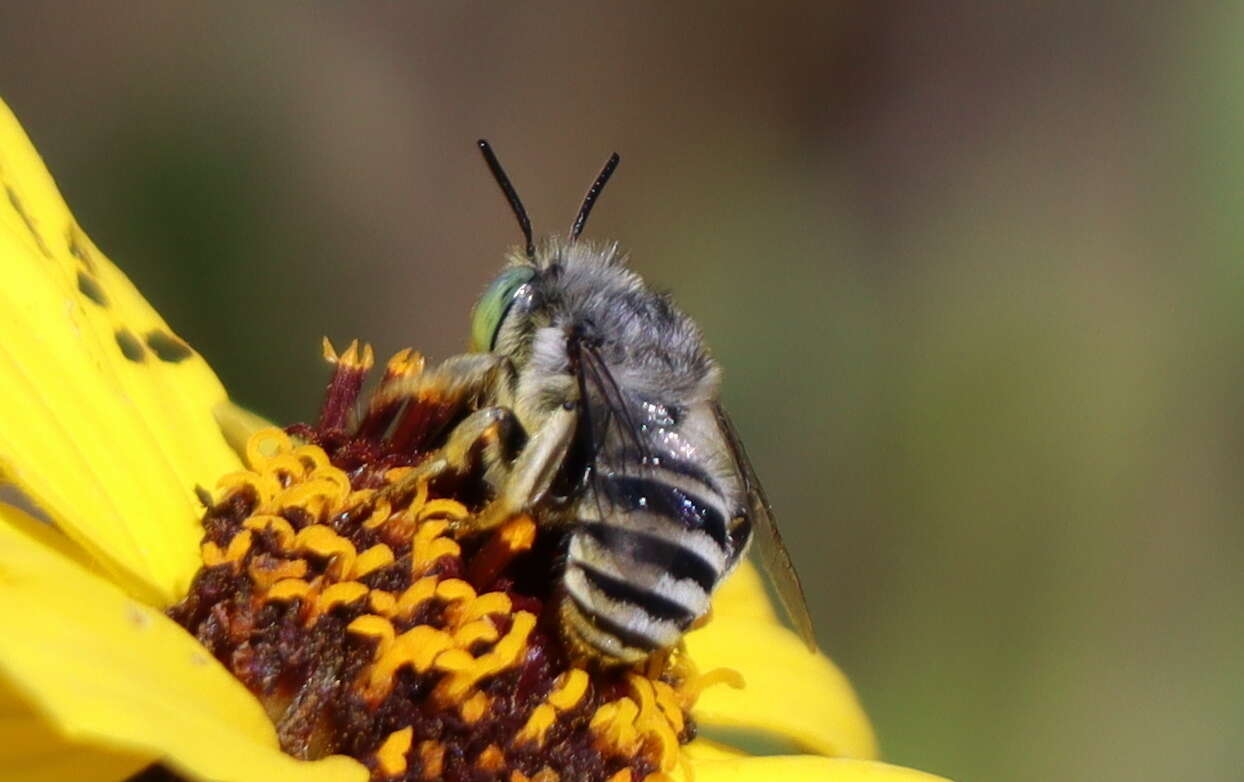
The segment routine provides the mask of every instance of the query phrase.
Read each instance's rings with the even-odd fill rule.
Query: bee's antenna
[[[477,144],[495,180],[501,189],[518,221],[526,242],[525,251],[528,259],[533,259],[535,254],[530,220],[522,203],[517,193],[488,142],[481,138]]]
[[[610,157],[594,182],[587,192],[569,234],[570,240],[576,240],[581,234],[590,213],[598,197],[620,161],[619,155],[615,152]]]

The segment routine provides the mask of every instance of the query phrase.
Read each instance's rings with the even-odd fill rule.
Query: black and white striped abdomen
[[[655,466],[636,476],[605,472],[594,481],[595,489],[578,502],[576,523],[570,535],[564,577],[565,599],[562,606],[562,628],[574,646],[589,655],[616,662],[638,662],[657,650],[673,646],[692,624],[708,611],[710,595],[736,559],[736,545],[729,532],[729,508],[718,487],[705,474],[694,468],[674,470]]]

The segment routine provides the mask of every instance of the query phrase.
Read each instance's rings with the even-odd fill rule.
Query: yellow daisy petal
[[[839,758],[825,758],[814,756],[790,756],[754,757],[732,747],[701,738],[682,748],[685,758],[693,768],[694,780],[688,777],[688,782],[749,780],[760,782],[785,779],[815,782],[819,780],[849,782],[933,782],[944,778],[914,770],[873,761]]]
[[[0,683],[0,767],[6,782],[60,782],[69,778],[79,782],[115,782],[139,771],[151,762],[150,758],[72,744],[41,719],[9,688]]]
[[[745,687],[711,686],[702,692],[692,712],[710,736],[714,728],[757,732],[791,740],[802,749],[824,755],[871,759],[877,756],[876,740],[869,721],[846,677],[824,655],[809,652],[803,642],[792,632],[778,624],[765,596],[758,572],[746,562],[726,581],[714,603],[714,615],[705,627],[686,635],[687,654],[702,673],[723,667],[741,672]]]
[[[945,782],[944,778],[902,767],[872,761],[803,755],[798,756],[744,757],[694,762],[694,782],[939,782]]]
[[[87,570],[99,572],[98,563],[81,547],[48,521],[35,518],[20,508],[0,502],[0,524],[6,524],[24,536],[45,547],[53,550]]]
[[[711,761],[727,760],[750,757],[749,753],[734,747],[705,738],[701,736],[682,747],[682,751],[687,760],[695,764]]]
[[[298,762],[279,751],[274,729],[259,703],[192,638],[162,614],[16,531],[9,523],[0,524],[0,660],[0,681],[17,691],[58,733],[77,745],[141,757],[156,757],[191,778],[224,782],[267,782],[274,779],[297,779],[304,782],[364,782],[367,769],[349,758],[334,757],[313,763]],[[15,732],[0,735],[0,747],[21,736],[21,724],[7,726]]]
[[[712,598],[713,620],[740,621],[780,624],[780,619],[766,593],[761,574],[750,560],[745,559],[725,581]]]
[[[0,292],[0,403],[5,411],[5,425],[0,430],[0,480],[16,484],[68,534],[103,564],[131,593],[164,605],[184,592],[198,564],[199,516],[193,486],[213,486],[217,477],[239,467],[212,417],[212,410],[227,398],[208,365],[176,336],[127,279],[80,231],[40,158],[9,109],[0,102],[0,268],[6,281]]]

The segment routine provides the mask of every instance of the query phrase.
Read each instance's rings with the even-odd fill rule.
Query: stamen
[[[672,771],[677,765],[679,747],[678,732],[673,730],[670,723],[657,705],[653,682],[647,678],[631,672],[627,677],[632,695],[638,704],[639,711],[635,724],[640,732],[654,739],[660,748],[659,768],[664,771]]]
[[[297,534],[295,540],[295,549],[303,553],[308,553],[332,561],[333,573],[335,577],[342,577],[353,569],[356,553],[354,545],[347,539],[339,535],[327,526],[317,524],[302,529]]]
[[[553,707],[546,703],[536,707],[522,728],[515,737],[515,744],[530,743],[535,743],[537,747],[543,744],[545,735],[556,721],[556,712]]]
[[[278,482],[284,486],[300,481],[305,477],[308,471],[307,464],[292,453],[280,453],[269,460],[264,468],[278,478]]]
[[[406,756],[411,747],[413,736],[413,730],[410,726],[391,733],[376,752],[377,764],[382,774],[387,777],[395,777],[405,773],[407,766]]]
[[[391,548],[382,542],[359,554],[355,561],[351,574],[352,578],[361,578],[383,567],[390,565],[396,560]]]
[[[289,436],[280,429],[270,428],[259,431],[249,439],[246,446],[246,460],[254,472],[261,474],[265,471],[270,458],[289,452],[292,446]]]
[[[394,685],[394,677],[400,668],[409,666],[417,673],[424,673],[430,669],[433,661],[440,652],[452,647],[452,639],[444,632],[427,625],[419,625],[397,637],[377,659],[371,669],[366,690],[367,699],[374,702],[388,696]]]
[[[469,724],[474,724],[486,715],[490,702],[488,696],[481,692],[477,692],[463,702],[460,710],[463,720]]]
[[[386,499],[380,499],[375,502],[372,513],[367,520],[363,522],[363,527],[368,530],[372,530],[382,525],[388,521],[392,513],[392,510],[389,503]],[[357,502],[358,506],[365,503],[371,498],[360,498]],[[374,490],[363,490],[365,491],[374,493]]]
[[[222,564],[239,564],[250,549],[252,538],[250,530],[245,530],[233,537],[224,553],[215,543],[210,541],[203,544],[202,555],[205,566],[212,567]]]
[[[369,602],[371,610],[384,617],[390,617],[394,616],[397,610],[397,601],[394,595],[390,592],[374,589],[369,593]]]
[[[452,539],[444,536],[449,526],[448,521],[428,521],[420,525],[414,536],[412,555],[412,573],[423,574],[430,571],[440,559],[458,557],[461,552],[459,544]]]
[[[677,696],[670,685],[660,680],[656,680],[652,682],[654,688],[656,701],[666,719],[668,720],[675,733],[681,735],[685,726],[684,716]]]
[[[402,593],[396,604],[396,614],[403,618],[410,618],[420,606],[434,597],[439,577],[433,576],[428,576],[420,579]]]
[[[450,521],[460,521],[467,518],[468,514],[464,506],[456,501],[452,500],[439,499],[429,501],[420,508],[415,520],[421,522],[432,519],[446,519]]]
[[[725,684],[734,689],[742,689],[745,685],[742,675],[733,669],[719,668],[696,676],[691,680],[685,683],[679,690],[683,701],[688,704],[693,703],[703,689],[718,684]]]
[[[321,468],[333,466],[328,456],[323,449],[315,445],[301,445],[293,450],[293,455],[309,466],[311,473]]]
[[[331,585],[321,592],[316,602],[314,617],[327,613],[339,605],[346,605],[362,599],[368,592],[368,587],[358,582],[342,582]]]
[[[289,579],[302,579],[307,573],[307,563],[303,560],[293,560],[281,559],[261,554],[251,559],[248,569],[248,573],[252,581],[262,590],[267,591],[280,580]]]
[[[478,757],[476,763],[476,767],[484,771],[499,771],[505,767],[505,757],[501,749],[494,744],[490,744]]]
[[[588,676],[586,672],[580,669],[572,669],[561,676],[557,681],[554,691],[549,694],[547,702],[559,711],[566,711],[577,705],[586,692],[588,685]]]
[[[493,614],[510,614],[512,609],[512,602],[509,596],[502,592],[490,592],[477,597],[464,609],[460,618],[462,622],[470,622],[478,618]]]
[[[237,472],[228,474],[219,478],[217,486],[221,493],[221,499],[213,504],[219,504],[224,498],[235,494],[242,490],[250,490],[257,496],[257,510],[262,512],[270,508],[277,495],[281,490],[280,484],[270,475],[266,474],[262,475],[250,472]]]
[[[250,517],[243,522],[243,526],[247,529],[257,531],[270,531],[277,536],[278,544],[283,551],[289,551],[293,549],[295,544],[295,533],[290,523],[281,517],[269,514],[258,514]]]
[[[296,578],[289,578],[277,582],[268,591],[265,597],[267,601],[286,601],[304,598],[310,595],[312,591],[312,586],[304,580]]]
[[[396,632],[391,622],[382,616],[372,615],[363,615],[353,620],[345,630],[364,636],[377,639],[376,656],[379,657],[384,655],[392,645],[396,637]]]
[[[441,778],[443,771],[443,764],[445,748],[442,743],[431,740],[424,740],[419,747],[419,754],[423,771],[421,777],[425,780],[437,780]]]
[[[491,620],[485,619],[480,619],[461,626],[454,634],[454,641],[457,646],[463,649],[469,649],[478,642],[487,643],[495,641],[499,636],[498,630]]]

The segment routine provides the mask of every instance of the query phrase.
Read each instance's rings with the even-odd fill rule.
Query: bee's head
[[[513,255],[507,265],[484,292],[473,310],[471,328],[471,350],[482,352],[497,352],[515,357],[526,348],[526,336],[530,334],[534,322],[538,320],[544,298],[538,293],[561,272],[561,260],[572,253],[596,200],[620,160],[616,153],[611,156],[587,192],[566,240],[549,239],[538,251],[534,241],[529,217],[517,193],[488,142],[482,139],[477,142],[484,159],[512,209],[525,239],[523,253]],[[607,259],[615,256],[613,251],[603,254]]]

